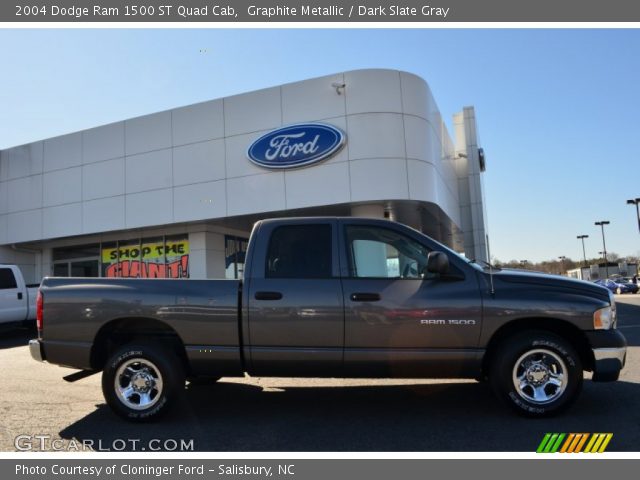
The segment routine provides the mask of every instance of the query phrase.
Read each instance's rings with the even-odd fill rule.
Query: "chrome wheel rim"
[[[120,401],[129,408],[136,410],[144,410],[150,408],[158,402],[161,396],[163,389],[163,384],[162,377],[158,368],[153,363],[146,359],[140,358],[134,358],[128,360],[121,365],[117,371],[115,377],[115,391]]]
[[[521,398],[529,402],[539,405],[547,404],[559,398],[565,390],[568,382],[568,370],[562,358],[554,352],[546,349],[535,349],[526,352],[516,361],[512,375],[514,387]]]

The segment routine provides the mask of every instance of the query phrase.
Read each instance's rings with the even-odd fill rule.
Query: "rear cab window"
[[[305,279],[332,278],[332,224],[302,224],[300,225],[287,225],[276,227],[273,231],[270,238],[267,251],[265,271],[265,278],[290,278]]]
[[[9,268],[0,268],[0,290],[5,289],[17,289],[17,283],[13,271]]]

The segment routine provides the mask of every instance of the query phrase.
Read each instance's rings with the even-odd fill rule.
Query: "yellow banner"
[[[187,239],[178,241],[167,241],[165,246],[162,241],[156,242],[148,242],[141,245],[136,245],[120,246],[120,248],[102,248],[102,263],[106,264],[115,263],[119,261],[134,260],[139,260],[155,262],[162,262],[165,255],[169,259],[173,257],[179,257],[189,254],[189,242]]]

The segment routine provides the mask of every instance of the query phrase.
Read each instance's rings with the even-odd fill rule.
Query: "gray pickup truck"
[[[34,359],[92,372],[102,371],[102,387],[107,404],[127,420],[148,420],[165,412],[185,388],[185,379],[215,380],[223,376],[252,376],[396,378],[472,378],[489,381],[496,394],[519,413],[535,417],[554,414],[571,405],[582,388],[583,371],[593,371],[593,381],[616,381],[626,358],[626,340],[616,328],[616,308],[613,295],[603,287],[557,276],[495,269],[469,260],[409,227],[383,220],[348,218],[293,218],[260,221],[254,226],[247,251],[244,280],[168,280],[85,278],[44,278],[37,303],[38,337],[29,346]]]

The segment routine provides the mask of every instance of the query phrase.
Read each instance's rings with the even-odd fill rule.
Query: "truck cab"
[[[390,222],[370,219],[321,219],[295,219],[287,223],[267,220],[258,225],[250,245],[251,256],[245,276],[245,295],[243,299],[248,336],[246,342],[251,374],[264,374],[323,376],[374,377],[472,376],[479,373],[479,341],[482,324],[480,283],[473,268],[463,266],[464,260],[456,256],[447,257],[448,273],[428,272],[429,254],[442,248],[437,245],[429,245],[421,233]],[[447,348],[447,362],[439,362],[442,348]],[[465,320],[454,327],[449,322]]]

